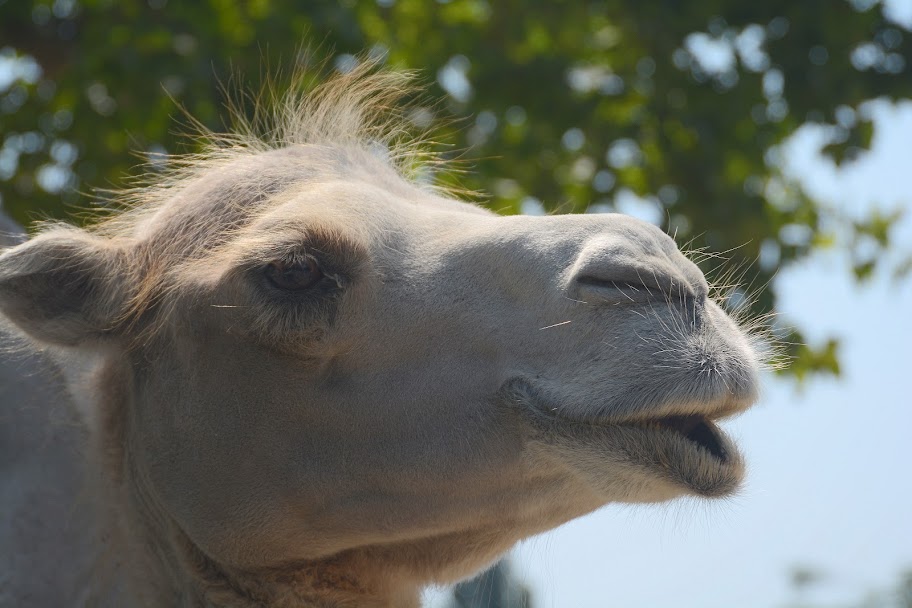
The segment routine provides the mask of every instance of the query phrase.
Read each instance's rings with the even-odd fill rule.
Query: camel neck
[[[129,536],[121,534],[121,538],[133,557],[129,572],[140,574],[131,577],[133,595],[151,606],[176,606],[183,608],[332,608],[343,606],[356,606],[368,608],[418,608],[420,604],[418,587],[392,588],[388,577],[380,576],[353,578],[351,572],[360,570],[354,565],[365,559],[363,553],[357,550],[324,559],[250,570],[229,567],[219,563],[208,556],[187,537],[164,511],[138,479],[126,479],[124,489],[130,496],[119,503],[131,505],[133,509],[122,514],[119,520],[121,527],[129,530]]]

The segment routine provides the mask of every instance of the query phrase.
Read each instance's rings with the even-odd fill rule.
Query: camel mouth
[[[537,439],[557,449],[573,462],[578,462],[588,474],[599,476],[595,462],[625,462],[633,468],[629,469],[633,486],[643,488],[642,482],[648,479],[656,480],[663,490],[633,492],[628,499],[633,502],[664,500],[684,493],[709,498],[725,497],[736,492],[744,476],[744,461],[735,443],[719,426],[718,422],[744,411],[754,401],[748,394],[737,400],[730,395],[718,401],[667,404],[656,407],[661,411],[624,418],[609,415],[581,418],[570,416],[527,382],[518,381],[510,384],[509,400],[521,406],[537,430]],[[597,479],[592,479],[596,485],[603,483]]]

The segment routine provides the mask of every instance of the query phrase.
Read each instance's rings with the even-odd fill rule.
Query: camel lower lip
[[[728,495],[736,490],[743,476],[743,462],[735,445],[710,419],[697,415],[673,415],[647,420],[616,424],[616,428],[622,430],[622,436],[617,439],[617,445],[625,452],[632,463],[636,463],[697,495],[707,497],[718,497]]]
[[[623,459],[638,468],[667,481],[689,493],[708,498],[730,495],[739,487],[744,471],[743,461],[734,443],[707,417],[699,415],[672,415],[623,421],[582,421],[555,416],[552,411],[545,429],[568,439],[570,443],[559,442],[588,453],[600,452],[611,458],[621,455]]]
[[[672,415],[628,425],[648,429],[661,429],[676,433],[722,462],[727,461],[729,454],[724,437],[718,427],[705,417],[697,415]]]

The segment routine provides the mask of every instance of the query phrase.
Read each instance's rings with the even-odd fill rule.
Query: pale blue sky
[[[912,399],[907,385],[912,376],[912,278],[896,285],[884,271],[862,287],[853,281],[845,253],[834,249],[785,270],[776,278],[782,314],[803,328],[811,342],[837,334],[842,340],[843,378],[811,380],[800,392],[792,383],[769,377],[759,406],[726,426],[739,440],[749,460],[749,479],[740,497],[721,503],[686,501],[657,506],[612,506],[521,544],[514,553],[514,570],[534,588],[535,607],[602,608],[779,608],[795,598],[787,576],[792,565],[818,566],[827,576],[802,597],[831,606],[858,603],[871,589],[888,587],[902,569],[912,569]],[[899,107],[881,104],[876,110],[877,126],[873,153],[842,172],[813,154],[814,133],[803,133],[788,148],[789,169],[816,195],[842,211],[863,214],[873,209],[906,208],[907,216],[893,232],[898,248],[912,252],[912,102]],[[439,595],[432,595],[430,605],[439,605]]]

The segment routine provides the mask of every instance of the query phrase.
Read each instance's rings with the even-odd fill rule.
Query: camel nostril
[[[642,302],[661,296],[661,291],[657,285],[649,286],[641,281],[603,279],[590,276],[577,277],[576,283],[585,291],[593,292],[603,298],[621,301]]]
[[[599,299],[616,303],[642,303],[652,301],[674,302],[679,301],[683,304],[685,300],[694,301],[697,297],[692,286],[686,281],[670,272],[648,272],[631,267],[626,269],[618,269],[613,272],[588,272],[578,275],[573,281],[575,289],[587,295],[593,295]]]
[[[580,283],[611,287],[611,288],[624,290],[628,289],[636,291],[650,291],[648,286],[641,282],[637,282],[624,280],[617,280],[607,281],[586,277],[584,277],[579,280]]]

